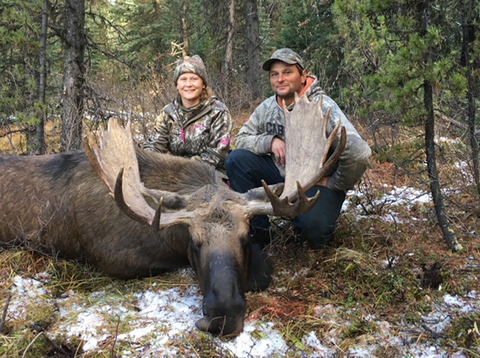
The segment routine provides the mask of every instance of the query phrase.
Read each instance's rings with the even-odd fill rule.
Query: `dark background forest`
[[[479,0],[399,1],[304,0],[293,3],[281,0],[247,1],[184,0],[162,1],[93,0],[37,1],[3,0],[0,5],[0,135],[7,140],[6,153],[41,154],[81,148],[83,131],[95,128],[109,118],[131,119],[140,125],[140,143],[154,118],[173,95],[172,71],[179,56],[198,54],[205,60],[212,90],[229,108],[238,125],[245,121],[251,110],[271,92],[260,64],[277,48],[290,47],[304,58],[307,71],[316,75],[327,94],[334,98],[349,116],[358,120],[365,127],[364,137],[371,142],[375,153],[385,156],[384,146],[391,148],[395,141],[382,136],[382,128],[420,128],[424,136],[421,146],[426,159],[428,179],[441,229],[450,248],[457,251],[460,247],[449,231],[438,179],[434,138],[436,120],[454,127],[470,149],[467,160],[475,182],[477,196],[480,192],[478,94],[480,65]]]

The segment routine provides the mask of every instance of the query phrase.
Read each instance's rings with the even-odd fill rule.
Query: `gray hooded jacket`
[[[318,102],[320,96],[323,95],[322,109],[324,116],[330,107],[330,114],[327,129],[327,136],[333,130],[337,121],[341,120],[341,126],[345,127],[347,140],[345,149],[339,160],[336,168],[327,181],[327,187],[334,190],[346,191],[353,188],[355,184],[359,181],[369,165],[369,159],[371,155],[371,150],[369,146],[360,136],[354,127],[337,105],[330,97],[326,96],[318,84],[316,77],[309,75],[314,81],[303,95],[307,96],[310,101]],[[275,136],[285,141],[285,126],[283,110],[278,104],[275,94],[261,103],[255,110],[236,136],[234,141],[235,147],[249,150],[259,155],[271,154],[271,142]],[[340,130],[332,145],[333,150],[338,144],[340,139]],[[284,168],[277,164],[280,173],[284,176]],[[288,109],[293,109],[293,103]],[[315,130],[322,130],[321,127]]]

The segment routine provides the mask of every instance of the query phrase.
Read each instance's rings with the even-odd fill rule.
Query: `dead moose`
[[[124,129],[115,120],[110,120],[107,130],[87,134],[84,151],[42,156],[0,156],[0,241],[3,247],[26,246],[50,255],[60,254],[66,258],[86,260],[108,275],[124,278],[137,278],[160,274],[166,270],[190,263],[195,270],[203,296],[203,318],[195,323],[201,331],[224,334],[236,334],[242,331],[246,305],[244,294],[249,290],[265,289],[269,285],[271,268],[262,250],[253,250],[248,238],[249,220],[253,215],[264,214],[292,217],[307,212],[319,197],[307,198],[304,193],[322,178],[335,165],[345,145],[345,130],[338,132],[339,122],[327,139],[326,133],[328,114],[324,117],[318,104],[296,98],[296,105],[291,112],[286,111],[286,180],[283,186],[264,186],[242,194],[233,191],[217,177],[214,169],[206,164],[169,155],[141,151],[134,143],[129,122]],[[318,158],[317,162],[310,160],[304,163],[300,148],[308,148],[310,158]],[[327,161],[327,154],[334,139],[338,147]],[[324,127],[317,136],[309,129]]]

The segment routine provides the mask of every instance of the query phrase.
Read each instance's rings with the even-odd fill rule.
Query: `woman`
[[[178,61],[174,74],[174,81],[178,93],[171,103],[164,107],[161,114],[155,119],[154,127],[143,145],[143,149],[181,156],[189,157],[206,162],[223,171],[224,160],[230,151],[230,133],[232,126],[231,116],[226,106],[215,97],[207,86],[207,80],[206,69],[200,56],[196,55],[191,57],[186,56]]]

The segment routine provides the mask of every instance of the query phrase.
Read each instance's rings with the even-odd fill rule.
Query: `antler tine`
[[[104,172],[100,163],[95,156],[94,153],[99,151],[99,149],[95,138],[91,132],[88,132],[86,136],[83,141],[84,150],[88,159],[94,170],[97,174],[107,186],[112,193],[114,189],[114,181],[109,180],[106,176]]]
[[[142,215],[142,212],[132,210],[131,206],[126,203],[123,193],[123,179],[124,169],[122,168],[117,177],[117,180],[115,185],[114,198],[117,205],[124,213],[132,219],[151,225],[154,231],[158,231],[160,228],[169,226],[189,219],[193,216],[192,212],[169,213],[163,215],[163,220],[161,220],[162,217],[161,210],[163,202],[163,196],[159,200],[158,208],[154,212],[153,218]]]
[[[338,121],[335,126],[330,135],[327,139],[325,149],[324,155],[321,160],[320,165],[321,166],[325,167],[325,163],[327,159],[330,148],[337,135],[338,131],[340,127],[340,121]],[[337,150],[342,144],[342,135],[346,135],[347,134],[341,132],[341,136],[339,146],[337,146]],[[330,112],[330,107],[327,111],[326,115],[326,119],[328,119]],[[323,177],[319,176],[315,179],[317,182]],[[342,145],[340,155],[342,151],[343,152],[345,143]],[[345,131],[344,127],[342,127],[342,131],[344,132]],[[325,137],[326,135],[326,124],[325,126]],[[346,139],[345,137],[345,141],[346,143]]]
[[[288,111],[287,106],[285,100],[286,99],[282,99],[282,108],[284,112],[287,111]],[[297,92],[294,92],[294,101],[295,105],[300,99],[300,97],[299,97]]]
[[[282,198],[275,195],[266,184],[262,179],[262,184],[270,200],[273,209],[273,213],[280,216],[293,217],[307,213],[313,206],[316,202],[319,196],[320,192],[318,191],[312,198],[308,198],[305,194],[304,190],[298,181],[295,183],[297,184],[298,198],[295,203],[290,203],[289,198],[285,197]]]
[[[153,216],[154,217],[150,217],[150,215],[140,215],[132,209],[130,205],[125,202],[125,198],[123,192],[123,184],[124,168],[122,168],[118,174],[117,179],[115,185],[114,194],[114,198],[117,205],[126,215],[133,219],[137,221],[144,222],[150,225],[156,225],[155,221],[153,220],[161,210],[162,199],[160,199],[160,203],[157,210]]]
[[[341,136],[339,144],[335,150],[325,163],[325,159],[321,160],[324,164],[320,167],[318,172],[316,176],[313,180],[314,183],[317,183],[325,176],[332,171],[344,150],[346,143],[346,132],[344,127],[342,126],[340,136]],[[333,133],[334,134],[338,133],[339,123],[337,123],[336,127],[328,139],[329,144],[328,149],[332,143],[334,139]]]

